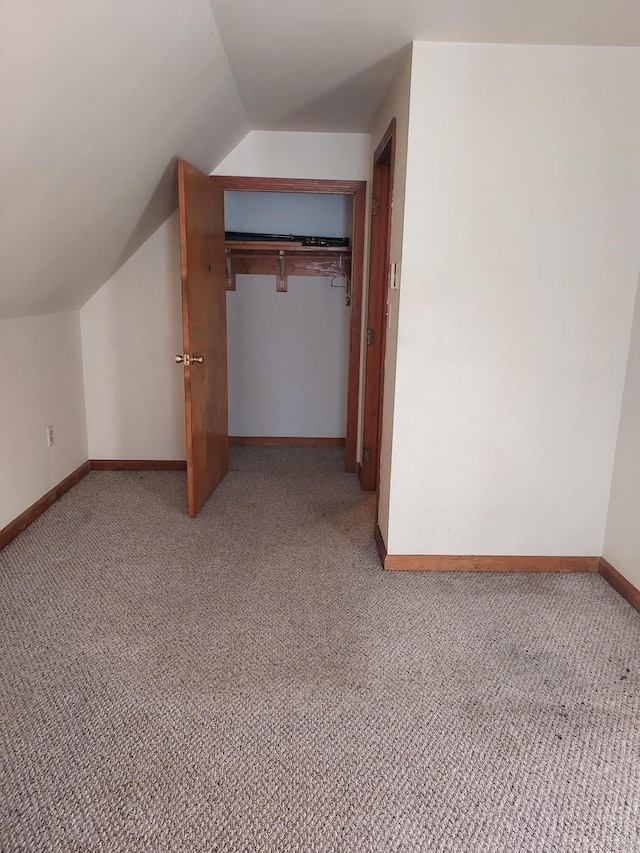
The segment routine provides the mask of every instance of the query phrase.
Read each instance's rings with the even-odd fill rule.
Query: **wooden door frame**
[[[362,488],[369,491],[378,491],[380,472],[380,456],[384,387],[384,370],[387,324],[388,281],[390,261],[390,247],[396,139],[396,122],[394,118],[385,132],[373,156],[373,169],[368,294],[367,303],[367,340],[364,377],[362,459],[358,466],[358,472]]]
[[[361,336],[365,217],[366,182],[333,180],[247,177],[215,175],[210,178],[219,183],[224,191],[347,195],[353,198],[352,228],[351,299],[350,309],[346,436],[345,453],[345,469],[352,474],[357,471],[357,436],[360,378]]]

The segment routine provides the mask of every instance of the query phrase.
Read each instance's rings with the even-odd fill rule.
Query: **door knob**
[[[187,354],[182,355],[175,355],[175,362],[178,364],[183,364],[187,366],[194,363],[202,364],[204,360],[203,356],[190,356]]]
[[[193,356],[192,354],[191,359],[191,363],[197,363],[202,364],[204,360],[203,356]]]

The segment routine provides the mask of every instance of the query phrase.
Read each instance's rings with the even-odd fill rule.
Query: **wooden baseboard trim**
[[[599,561],[599,572],[602,577],[624,598],[637,610],[640,611],[640,590],[622,575],[602,556]]]
[[[229,436],[229,445],[240,446],[294,447],[292,446],[311,447],[344,447],[346,444],[346,438],[306,437],[290,437],[248,436]]]
[[[375,540],[382,563],[383,567],[387,567],[385,565],[387,557],[387,552],[385,543],[380,529],[378,524],[376,523],[374,531],[374,536]]]
[[[89,460],[80,466],[0,531],[0,549],[4,548],[9,542],[25,529],[49,507],[90,472],[90,465]]]
[[[590,573],[599,571],[599,557],[545,556],[431,555],[394,555],[388,554],[382,559],[385,570],[452,572],[450,571],[476,572],[559,572]]]
[[[116,471],[182,471],[186,470],[186,461],[182,460],[134,460],[94,459],[89,462],[91,470]]]

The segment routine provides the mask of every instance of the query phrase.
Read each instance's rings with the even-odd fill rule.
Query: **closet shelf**
[[[300,243],[292,242],[226,241],[225,246],[227,290],[236,290],[236,274],[274,275],[276,279],[276,289],[280,292],[287,291],[287,275],[299,276],[351,277],[351,248],[335,247],[304,246]]]

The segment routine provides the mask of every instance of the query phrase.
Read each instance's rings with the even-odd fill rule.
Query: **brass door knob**
[[[202,364],[204,360],[203,356],[190,356],[187,354],[182,355],[175,355],[175,362],[178,364],[183,364],[187,366],[194,363],[198,364]]]

